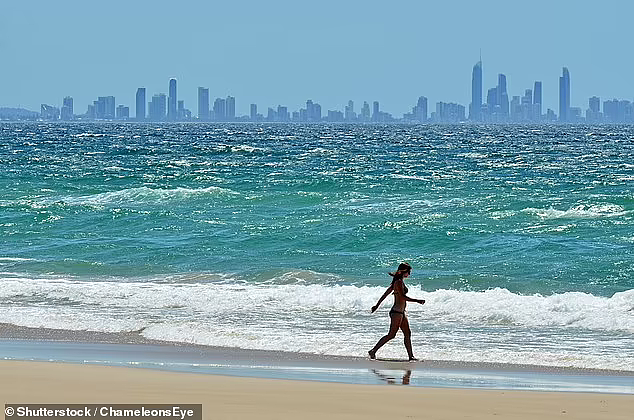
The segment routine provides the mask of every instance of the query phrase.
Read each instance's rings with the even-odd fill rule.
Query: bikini
[[[399,311],[392,308],[389,313],[390,316],[394,314],[403,315],[404,317],[405,313],[404,311]],[[408,289],[407,286],[404,285],[404,294],[406,294],[408,293]]]

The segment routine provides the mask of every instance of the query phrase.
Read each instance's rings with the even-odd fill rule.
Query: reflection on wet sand
[[[398,385],[397,381],[399,380],[395,377],[385,374],[376,369],[370,369],[375,374],[381,379],[391,385]],[[400,379],[402,385],[410,385],[410,379],[412,371],[410,370],[404,370],[404,374]]]

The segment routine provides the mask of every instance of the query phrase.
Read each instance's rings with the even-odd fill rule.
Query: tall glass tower
[[[542,106],[542,81],[535,81],[534,86],[533,94],[534,116],[537,120],[541,120]]]
[[[559,122],[569,122],[570,118],[570,78],[568,69],[563,66],[562,75],[559,80]]]
[[[496,93],[497,95],[497,106],[499,106],[499,114],[504,118],[509,116],[509,103],[507,89],[507,80],[505,74],[498,74],[498,84]]]
[[[481,121],[482,97],[482,62],[478,61],[473,67],[472,76],[472,102],[471,100],[469,119],[473,121]]]
[[[136,94],[136,118],[139,122],[145,120],[146,116],[146,88],[138,88]]]
[[[171,78],[169,82],[169,88],[168,105],[167,114],[168,120],[172,120],[172,121],[177,119],[177,83],[176,79]]]
[[[203,121],[210,120],[210,110],[209,93],[209,89],[202,87],[198,87],[198,119]]]

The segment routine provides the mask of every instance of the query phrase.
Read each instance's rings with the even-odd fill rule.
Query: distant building
[[[141,121],[145,120],[146,116],[146,88],[138,88],[136,94],[136,106],[135,110],[136,114],[136,120]]]
[[[163,121],[166,119],[167,103],[167,98],[165,94],[154,94],[148,107],[149,109],[149,119],[152,121]]]
[[[378,122],[380,119],[380,112],[379,103],[378,101],[374,101],[373,104],[372,122]]]
[[[420,96],[417,102],[417,104],[413,111],[414,116],[417,121],[423,123],[427,122],[428,108],[428,99],[424,96]],[[480,107],[481,109],[481,104]]]
[[[595,96],[590,98],[589,99],[589,109],[594,112],[599,113],[600,111],[600,98]]]
[[[562,75],[559,80],[559,122],[568,122],[571,120],[570,115],[570,77],[568,69],[563,66]]]
[[[586,121],[589,123],[597,123],[602,121],[602,115],[600,111],[600,102],[601,102],[599,97],[594,96],[588,99],[588,104],[589,108],[586,111]]]
[[[436,102],[435,122],[442,123],[457,123],[465,120],[465,107],[459,104],[452,103]]]
[[[169,90],[168,103],[167,116],[168,120],[173,121],[177,120],[177,83],[176,79],[172,78],[169,82]]]
[[[502,121],[506,120],[509,115],[509,103],[507,89],[507,82],[505,74],[498,74],[498,84],[496,92],[497,96],[497,104],[499,107],[499,111],[498,113]]]
[[[612,101],[603,101],[603,114],[605,122],[614,123],[634,123],[634,105],[631,101],[614,99]]]
[[[487,93],[486,114],[486,120],[493,122],[496,120],[496,116],[499,108],[497,101],[498,97],[497,92],[497,88],[490,88]]]
[[[317,121],[321,121],[322,117],[322,111],[321,106],[319,103],[315,103],[313,108],[312,121],[319,122]]]
[[[105,119],[106,112],[105,107],[106,109],[105,97],[99,97],[98,100],[93,102],[95,109],[95,118],[98,119]]]
[[[90,119],[95,119],[96,117],[96,109],[94,103],[93,104],[93,105],[88,104],[87,110],[85,116],[85,118]]]
[[[250,104],[250,120],[252,121],[256,121],[257,119],[257,104]]]
[[[45,104],[41,104],[41,108],[40,117],[45,120],[58,120],[60,117],[60,112],[59,108]]]
[[[290,121],[290,115],[288,111],[287,107],[279,105],[278,104],[277,111],[277,119],[275,120],[282,122],[286,122]]]
[[[217,121],[225,121],[226,119],[226,100],[222,98],[217,98],[214,102],[213,110],[214,120]]]
[[[481,121],[482,119],[481,110],[482,112],[482,62],[478,61],[474,66],[472,72],[472,98],[471,103],[469,109],[469,119],[472,121]]]
[[[186,120],[186,111],[184,104],[184,100],[178,100],[177,105],[177,120]]]
[[[61,119],[67,121],[72,120],[74,117],[73,102],[73,98],[69,96],[68,96],[63,99],[63,105],[61,109]]]
[[[125,120],[129,119],[129,107],[123,105],[119,105],[116,110],[116,119],[121,120]]]
[[[329,110],[327,113],[327,121],[330,122],[343,122],[344,120],[344,115],[345,114],[340,111],[334,110]]]
[[[235,120],[236,114],[235,101],[235,97],[229,96],[226,99],[226,117],[225,117],[227,121],[231,121]]]
[[[277,114],[275,110],[273,108],[269,107],[268,110],[266,120],[270,122],[273,122],[277,120]]]
[[[510,105],[510,120],[514,122],[518,122],[522,120],[522,112],[521,101],[520,96],[513,96]]]
[[[350,122],[356,121],[357,117],[355,112],[354,111],[354,102],[351,100],[349,100],[347,105],[344,110],[344,117],[345,121]]]
[[[209,89],[202,87],[198,87],[198,119],[202,121],[206,121],[210,119],[210,112]]]
[[[361,111],[361,118],[362,122],[369,122],[371,118],[371,114],[369,105],[365,100]]]
[[[535,81],[534,85],[533,96],[533,102],[534,108],[533,113],[535,121],[540,121],[542,118],[542,81]]]
[[[104,118],[107,119],[114,119],[116,116],[116,104],[115,97],[113,96],[109,96],[105,97],[105,114]]]
[[[116,108],[115,100],[115,96],[109,96],[105,97],[98,97],[98,99],[95,103],[95,119],[115,119],[116,115],[115,107]]]

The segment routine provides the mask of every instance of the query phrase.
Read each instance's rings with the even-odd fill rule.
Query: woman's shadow
[[[398,379],[394,377],[386,375],[375,369],[370,370],[375,374],[381,379],[391,385],[400,385],[397,383]],[[412,371],[410,370],[406,370],[400,381],[402,385],[410,385],[410,379]]]

